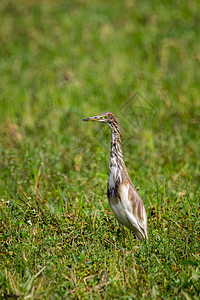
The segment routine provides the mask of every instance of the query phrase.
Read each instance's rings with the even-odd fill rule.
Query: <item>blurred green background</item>
[[[164,293],[170,297],[197,299],[199,295],[199,254],[200,238],[199,234],[200,126],[200,1],[149,1],[127,0],[110,1],[18,0],[0,0],[0,143],[1,247],[2,264],[1,273],[1,296],[6,297],[12,295],[24,297],[56,299],[61,297],[92,298],[130,297],[135,298],[162,298]],[[121,125],[124,157],[130,175],[143,200],[148,214],[150,242],[142,245],[127,231],[126,246],[108,205],[106,197],[110,144],[110,129],[100,124],[81,123],[82,118],[100,114],[109,110],[117,116]],[[121,246],[129,252],[120,252]]]

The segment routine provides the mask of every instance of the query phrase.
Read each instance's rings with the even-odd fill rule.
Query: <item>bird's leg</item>
[[[124,242],[124,246],[125,248],[126,234],[124,228],[124,226],[120,223],[118,222],[120,227],[121,227],[123,235]]]
[[[123,224],[122,224],[117,220],[118,223],[122,230],[124,238],[126,237],[126,236]]]
[[[121,224],[119,224],[122,230],[124,239],[126,238],[126,234],[124,228],[125,227]]]

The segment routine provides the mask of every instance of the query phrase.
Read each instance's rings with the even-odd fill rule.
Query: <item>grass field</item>
[[[7,299],[117,299],[200,299],[200,189],[200,29],[200,3],[194,0],[186,1],[151,1],[128,0],[108,1],[102,0],[84,1],[0,0],[0,7],[0,231],[0,297]],[[125,162],[130,175],[143,200],[148,215],[149,239],[148,243],[141,243],[126,229],[126,243],[108,204],[106,194],[109,167],[110,135],[109,128],[100,124],[82,123],[82,118],[99,114],[110,110],[117,116],[122,128],[122,143]]]

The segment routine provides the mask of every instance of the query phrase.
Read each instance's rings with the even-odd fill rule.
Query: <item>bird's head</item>
[[[84,121],[96,121],[104,123],[108,123],[106,124],[110,125],[116,122],[118,123],[117,119],[116,119],[115,115],[109,112],[108,112],[101,114],[102,115],[86,118],[81,120]]]

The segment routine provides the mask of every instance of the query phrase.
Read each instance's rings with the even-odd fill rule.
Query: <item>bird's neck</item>
[[[111,160],[110,164],[111,166],[116,165],[116,167],[120,170],[123,168],[125,168],[125,166],[123,158],[121,143],[121,133],[120,128],[111,127],[111,151],[110,156]]]

